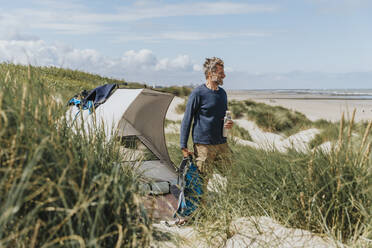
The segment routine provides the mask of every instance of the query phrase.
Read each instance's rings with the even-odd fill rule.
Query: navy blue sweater
[[[227,96],[225,90],[221,87],[216,91],[210,89],[204,84],[194,89],[190,95],[186,106],[186,110],[182,121],[181,128],[180,142],[181,148],[187,148],[187,143],[190,131],[192,120],[194,120],[193,124],[192,133],[193,142],[197,144],[219,144],[226,143],[226,138],[222,136],[223,128],[223,121],[227,107]]]

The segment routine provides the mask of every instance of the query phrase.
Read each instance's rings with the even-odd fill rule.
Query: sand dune
[[[254,122],[243,119],[234,120],[235,124],[240,126],[249,131],[252,138],[252,141],[243,140],[235,136],[236,141],[238,144],[250,146],[256,148],[268,150],[276,150],[284,152],[291,148],[295,149],[298,151],[304,152],[308,151],[308,144],[320,131],[317,129],[310,129],[302,131],[287,138],[281,135],[273,133],[267,132],[262,131]],[[170,106],[166,118],[170,120],[177,121],[182,120],[183,116],[182,114],[178,114],[175,110],[177,105],[183,103],[183,98],[175,97]],[[168,133],[179,133],[179,125],[175,124],[171,124],[166,127],[165,132]]]
[[[192,226],[183,227],[171,226],[166,225],[164,221],[153,225],[155,228],[171,234],[177,236],[179,241],[177,244],[167,241],[156,243],[153,247],[224,247],[229,248],[252,247],[278,247],[282,248],[291,247],[317,247],[321,248],[341,246],[343,244],[334,244],[331,240],[326,240],[305,230],[290,228],[281,225],[271,218],[264,216],[259,217],[237,218],[230,224],[229,228],[233,236],[229,238],[218,236],[212,240],[208,240],[200,235]],[[314,128],[302,131],[289,137],[285,137],[281,135],[262,131],[254,122],[243,119],[236,119],[234,123],[249,131],[253,141],[248,141],[235,137],[235,141],[239,144],[250,146],[258,149],[273,150],[284,152],[291,148],[295,149],[301,152],[309,152],[308,144],[320,131]],[[254,99],[268,104],[277,105],[298,110],[304,113],[309,119],[314,120],[322,118],[326,119],[337,120],[341,114],[343,107],[340,106],[340,102],[333,102],[330,104],[326,101],[310,100],[296,101],[285,99],[287,100]],[[182,120],[183,115],[175,112],[176,106],[184,101],[182,98],[175,97],[169,108],[166,118],[169,120],[178,121]],[[164,130],[168,133],[179,133],[179,124],[171,124]],[[331,143],[327,142],[318,147],[324,151],[330,151],[331,147]],[[209,191],[216,191],[212,181],[208,187]],[[234,99],[240,98],[238,100],[249,99],[249,96],[239,96]],[[372,114],[368,113],[361,118],[372,118]],[[347,108],[360,107],[355,101],[353,105]],[[371,108],[372,111],[372,103],[369,103]],[[230,95],[230,99],[235,97]],[[368,108],[363,105],[363,108]]]
[[[244,248],[248,247],[257,248],[262,248],[264,247],[271,248],[327,248],[339,247],[343,244],[334,244],[332,241],[324,239],[305,230],[285,227],[271,218],[264,216],[259,217],[249,217],[237,218],[229,224],[229,232],[233,235],[229,238],[218,235],[213,235],[214,238],[207,238],[199,234],[192,226],[181,227],[173,226],[169,226],[164,222],[154,224],[154,227],[161,231],[173,234],[178,238],[179,242],[175,244],[171,242],[160,242],[157,247],[165,247],[169,248],[184,247],[186,248],[191,247],[205,248],[212,247],[239,248]]]

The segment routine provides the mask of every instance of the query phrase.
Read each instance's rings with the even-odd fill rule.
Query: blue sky
[[[123,1],[115,0],[99,1],[67,0],[63,1],[49,0],[7,1],[0,0],[0,61],[47,66],[51,65],[82,70],[116,78],[162,85],[201,84],[204,80],[201,67],[206,57],[216,56],[225,59],[226,74],[225,87],[232,89],[296,88],[372,88],[372,1],[366,0],[285,0],[237,1],[153,0]]]

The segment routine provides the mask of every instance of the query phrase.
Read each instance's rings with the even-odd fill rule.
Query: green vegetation
[[[147,217],[140,200],[141,194],[136,178],[129,169],[120,165],[121,157],[118,144],[114,142],[106,142],[104,132],[92,129],[89,133],[81,132],[79,126],[75,132],[69,127],[65,118],[65,107],[55,101],[54,95],[61,94],[67,95],[84,87],[93,86],[90,76],[86,74],[67,70],[64,75],[63,70],[52,68],[31,68],[2,64],[0,74],[0,247],[147,247],[151,240],[151,220]]]
[[[88,90],[104,84],[124,84],[126,81],[112,79],[75,70],[65,69],[54,67],[40,67],[26,66],[3,63],[0,66],[0,71],[5,79],[6,76],[8,82],[28,82],[33,84],[37,83],[41,84],[48,89],[52,89],[60,94],[65,99],[78,92],[82,91],[84,89]],[[133,87],[140,86],[140,84],[132,84],[129,86]]]
[[[247,100],[240,102],[234,100],[229,102],[229,108],[232,112],[234,118],[240,118],[244,116],[253,121],[260,127],[265,131],[289,134],[295,133],[311,124],[311,121],[306,118],[306,116],[299,112],[290,110],[279,106],[272,106],[262,103],[258,103],[253,101]]]
[[[217,236],[225,240],[235,234],[228,228],[234,218],[254,216],[268,216],[287,226],[309,230],[313,232],[325,235],[338,242],[354,245],[360,236],[370,239],[372,234],[372,210],[371,205],[372,199],[371,143],[370,126],[364,127],[364,138],[357,143],[351,139],[351,133],[357,128],[354,123],[348,125],[342,124],[342,132],[338,139],[340,145],[336,147],[328,154],[318,150],[308,154],[301,153],[291,150],[287,153],[259,150],[230,143],[234,156],[233,169],[226,174],[228,181],[227,189],[220,188],[220,193],[209,193],[208,205],[200,209],[195,218],[193,225],[213,244]],[[180,157],[179,150],[170,148],[171,159]],[[177,137],[167,137],[171,139]]]
[[[322,144],[328,141],[335,142],[337,141],[340,134],[340,128],[339,130],[340,122],[334,123],[323,120],[318,120],[314,122],[313,123],[314,127],[315,127],[321,130],[321,132],[315,136],[315,137],[309,144],[309,148],[313,148]],[[353,130],[351,134],[351,139],[352,139],[354,143],[360,143],[364,134],[364,130],[368,127],[369,123],[365,121],[361,121],[363,122],[355,123],[353,126]],[[347,130],[343,130],[343,134],[346,135]]]
[[[189,99],[185,98],[183,103],[177,105],[175,110],[177,110],[175,111],[179,114],[184,114],[186,109],[187,101]]]
[[[252,139],[249,133],[249,131],[244,128],[241,127],[237,125],[234,125],[230,132],[232,137],[238,137],[245,140],[252,141]]]
[[[56,67],[38,67],[18,65],[4,63],[0,63],[0,72],[5,74],[8,80],[15,81],[19,80],[24,81],[41,82],[46,88],[52,88],[64,97],[65,99],[83,90],[89,90],[104,84],[118,84],[122,87],[129,88],[152,88],[145,84],[134,82],[127,82],[122,79],[115,79],[101,76],[76,70],[58,68]],[[181,86],[183,87],[171,86],[173,87],[154,88],[153,90],[170,93],[182,97],[189,95],[191,91],[191,87]]]
[[[332,142],[336,141],[339,135],[339,123],[334,123],[323,120],[318,120],[314,122],[313,121],[313,126],[321,130],[321,132],[315,136],[313,140],[309,143],[309,148],[314,148],[328,141],[332,141]]]
[[[128,168],[121,165],[120,141],[106,142],[103,130],[92,130],[88,133],[71,130],[65,118],[65,107],[56,100],[56,96],[64,99],[83,89],[90,89],[102,84],[101,80],[110,83],[119,81],[79,72],[54,68],[38,68],[0,64],[0,247],[148,247],[156,237],[163,238],[162,234],[156,234],[151,226],[153,220],[145,212],[137,177]],[[353,123],[353,117],[347,125],[343,120],[337,124],[324,121],[310,122],[300,114],[274,107],[270,108],[247,101],[243,104],[233,102],[230,106],[235,118],[247,115],[268,130],[287,133],[310,126],[324,130],[314,142],[313,147],[327,140],[338,140],[329,154],[317,149],[307,155],[290,149],[287,153],[259,150],[230,143],[234,158],[230,171],[226,172],[228,188],[208,193],[207,205],[199,209],[192,224],[213,243],[216,237],[225,241],[235,233],[228,226],[235,217],[268,216],[290,227],[297,227],[321,234],[356,248],[358,240],[372,240],[372,216],[371,123]],[[179,134],[166,134],[171,159],[178,165],[182,158],[179,146]],[[245,139],[249,139],[248,133],[236,127],[231,131]]]
[[[192,88],[185,86],[170,86],[172,87],[155,88],[152,90],[158,90],[158,91],[170,93],[176,96],[181,97],[185,97],[189,95],[191,93],[192,89]]]

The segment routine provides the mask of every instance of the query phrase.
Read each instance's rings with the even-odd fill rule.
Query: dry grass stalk
[[[363,166],[366,162],[367,161],[368,161],[370,153],[371,153],[371,142],[370,142],[367,147],[361,162],[361,166]]]
[[[36,121],[37,121],[41,120],[39,118],[39,109],[38,105],[35,106],[35,110],[34,117]]]
[[[31,68],[30,64],[28,64],[27,73],[27,77],[30,82],[31,79]]]
[[[27,86],[25,85],[23,85],[22,95],[21,108],[21,115],[20,113],[21,120],[24,120],[25,109],[26,107],[25,105],[27,93]]]
[[[86,247],[84,240],[79,236],[77,235],[69,235],[71,236],[66,236],[59,238],[57,238],[46,244],[41,247],[42,248],[52,247],[53,246],[58,243],[63,244],[64,241],[69,240],[74,240],[78,241],[78,242],[80,246],[78,247],[82,248]]]
[[[0,247],[6,247],[2,244],[5,244],[10,241],[13,240],[17,241],[18,238],[23,235],[28,233],[29,232],[34,228],[32,227],[29,227],[25,228],[18,232],[10,234],[10,235],[1,240],[0,241]]]
[[[10,159],[7,161],[9,161],[8,166],[12,168],[16,160],[17,148],[17,135],[14,135],[12,138],[11,144],[10,155]]]
[[[356,109],[355,107],[352,113],[352,117],[349,124],[348,132],[347,136],[348,142],[348,145],[351,137],[351,135],[352,131],[355,118],[356,110]]]
[[[10,79],[11,81],[10,71],[8,70],[6,74],[5,78],[4,82],[5,80],[5,85]]]
[[[80,196],[83,196],[84,187],[85,185],[85,181],[87,170],[87,161],[85,158],[84,163],[82,177],[81,181],[80,192]]]
[[[366,142],[370,131],[371,129],[372,124],[372,120],[371,119],[368,123],[368,125],[365,131],[361,144],[359,152],[360,154],[362,150],[365,145]]]
[[[3,96],[3,92],[0,92],[0,110],[2,110],[2,106]]]
[[[338,142],[336,150],[336,153],[337,155],[340,150],[342,145],[343,137],[344,120],[344,112],[343,112],[341,117],[340,124],[339,135]]]
[[[39,219],[38,219],[36,224],[35,227],[34,232],[32,238],[30,247],[33,248],[35,247],[38,234],[40,226],[41,226],[42,221]]]
[[[308,178],[309,184],[311,184],[312,186],[313,181],[312,183],[313,173],[313,163],[316,150],[317,149],[313,149],[311,158],[308,164]]]
[[[346,147],[349,148],[351,144],[351,134],[353,130],[354,122],[355,118],[356,108],[354,108],[353,113],[351,116],[351,118],[349,124],[349,128],[347,132],[347,142]],[[348,154],[346,154],[346,161],[350,160],[348,158]],[[349,150],[350,149],[347,149],[347,153]]]
[[[305,209],[305,203],[304,196],[304,192],[300,192],[300,200],[302,208]]]
[[[351,138],[353,128],[355,117],[356,109],[354,108],[352,115],[352,117],[349,123],[348,131],[347,135],[346,152],[346,162],[350,161],[349,160],[349,152],[352,152],[351,149],[349,149],[351,146],[352,141]]]
[[[120,248],[123,241],[123,230],[122,225],[118,224],[115,225],[118,227],[118,240],[116,244],[115,248]]]
[[[3,94],[4,93],[0,92],[0,130],[1,130],[5,131],[5,127],[7,126],[7,118],[5,113],[2,109]],[[4,125],[2,125],[2,120],[4,123]],[[0,132],[0,137],[1,135],[1,131]],[[4,130],[3,129],[4,127]]]
[[[336,172],[337,182],[337,193],[340,191],[341,187],[341,175],[338,168],[336,168]]]

